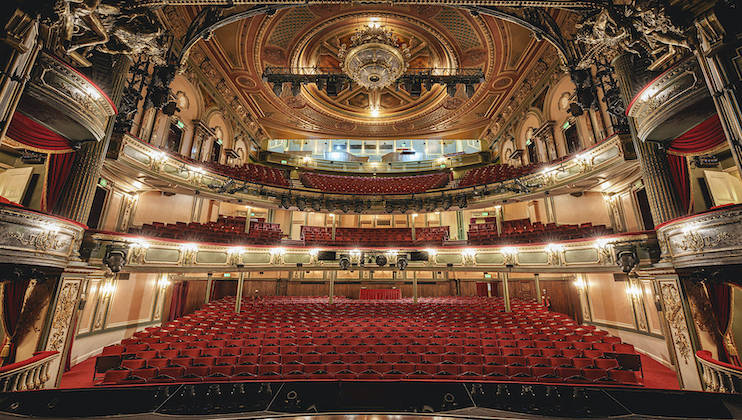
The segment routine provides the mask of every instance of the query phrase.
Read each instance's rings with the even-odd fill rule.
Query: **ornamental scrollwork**
[[[713,236],[704,236],[703,234],[693,231],[688,231],[684,233],[683,238],[678,245],[683,251],[691,250],[695,252],[701,252],[707,248],[713,248],[725,242],[732,242],[733,238],[728,232],[720,232]]]
[[[692,355],[692,349],[689,338],[687,334],[687,326],[685,320],[685,316],[683,312],[681,299],[678,291],[677,284],[666,282],[661,285],[662,296],[665,306],[665,315],[671,330],[671,334],[674,345],[677,351],[687,364],[689,363]]]
[[[23,245],[28,246],[40,251],[46,251],[58,249],[62,246],[63,242],[59,237],[57,233],[52,231],[47,231],[36,233],[11,231],[7,231],[0,234],[0,240],[15,240]]]
[[[148,248],[142,246],[132,245],[129,251],[129,264],[145,264],[145,256]]]
[[[77,297],[80,285],[80,281],[68,281],[63,285],[58,297],[56,308],[52,322],[50,335],[47,346],[47,351],[57,351],[61,352],[63,350],[69,329],[70,320],[77,303]]]

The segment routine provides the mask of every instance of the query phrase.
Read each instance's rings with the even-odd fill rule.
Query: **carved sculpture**
[[[75,55],[83,59],[93,50],[108,54],[122,54],[132,56],[145,55],[151,57],[156,64],[163,64],[167,49],[168,39],[164,34],[162,26],[154,13],[146,8],[136,8],[126,9],[126,3],[114,0],[57,0],[53,6],[56,23],[62,42],[62,47],[67,54]]]
[[[580,61],[578,68],[588,68],[595,58],[612,52],[616,54],[626,52],[645,57],[650,56],[655,58],[655,66],[665,61],[674,54],[676,47],[689,48],[689,44],[681,28],[675,25],[668,16],[664,8],[648,0],[635,0],[632,4],[619,7],[614,6],[601,9],[598,13],[588,16],[576,25],[576,40],[592,47],[590,52]]]

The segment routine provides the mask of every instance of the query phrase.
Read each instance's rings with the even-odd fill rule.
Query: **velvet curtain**
[[[184,315],[186,305],[187,301],[188,287],[189,283],[185,281],[174,284],[173,288],[170,308],[167,320],[171,321],[180,317]]]
[[[48,155],[45,202],[42,211],[52,211],[61,194],[63,188],[71,170],[74,161],[75,153],[62,153],[60,154],[52,154]]]
[[[685,156],[667,154],[667,159],[672,179],[673,184],[677,193],[684,212],[687,214],[689,210],[691,198],[689,174],[688,171],[687,160]]]
[[[2,318],[6,336],[3,348],[0,354],[4,359],[3,366],[13,362],[15,350],[14,348],[15,344],[13,340],[16,332],[18,322],[23,308],[24,300],[29,283],[29,279],[20,279],[3,283],[2,310]]]
[[[670,154],[683,155],[700,155],[713,150],[724,144],[726,140],[725,135],[717,113],[710,117],[685,133],[673,140],[668,149]]]
[[[6,135],[13,140],[24,145],[29,149],[42,152],[57,153],[66,153],[72,151],[70,143],[66,138],[54,132],[21,113],[16,111],[13,116]]]
[[[707,291],[717,324],[722,335],[726,334],[731,315],[730,311],[731,307],[731,289],[729,285],[724,283],[706,283]]]

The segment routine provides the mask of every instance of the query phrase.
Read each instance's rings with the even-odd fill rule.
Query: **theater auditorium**
[[[0,11],[0,418],[265,418],[308,419],[697,418],[742,418],[742,23],[740,5],[730,0],[260,0],[5,0]]]

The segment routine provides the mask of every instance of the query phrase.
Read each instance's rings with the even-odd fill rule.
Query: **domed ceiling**
[[[270,138],[479,138],[497,113],[538,60],[546,54],[555,59],[554,49],[544,42],[533,40],[528,31],[514,24],[484,16],[475,17],[464,11],[440,6],[334,5],[330,6],[304,6],[284,9],[271,16],[259,16],[231,24],[217,30],[212,38],[204,44],[206,52],[221,69],[256,116]],[[378,25],[393,32],[399,44],[409,48],[408,68],[477,68],[483,71],[486,81],[479,85],[470,99],[460,85],[454,97],[448,95],[444,86],[434,85],[416,98],[394,85],[373,92],[356,83],[333,98],[312,84],[302,86],[300,94],[294,97],[287,88],[279,98],[273,92],[270,85],[261,79],[265,67],[320,68],[342,72],[341,49],[358,30],[369,25]]]

